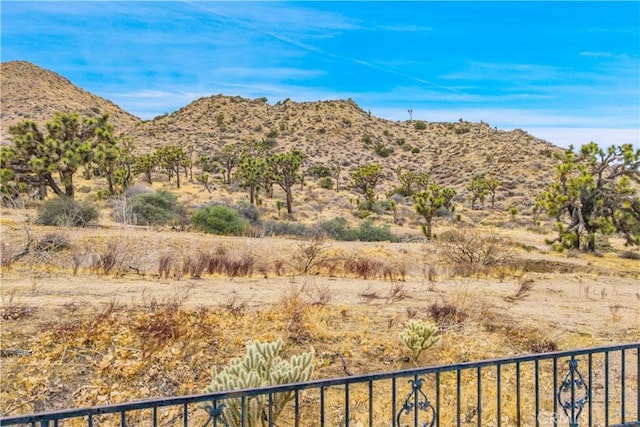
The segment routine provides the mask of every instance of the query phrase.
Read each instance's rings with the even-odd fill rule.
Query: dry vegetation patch
[[[637,261],[612,257],[570,257],[527,252],[486,232],[475,231],[474,245],[486,237],[488,243],[504,245],[482,252],[484,257],[512,262],[517,254],[520,273],[494,278],[500,264],[480,263],[483,268],[470,275],[451,268],[451,259],[442,255],[440,243],[366,243],[329,241],[322,238],[302,241],[277,238],[249,239],[160,232],[145,227],[70,229],[59,232],[33,226],[31,233],[39,250],[2,268],[2,351],[2,413],[9,414],[112,403],[150,397],[198,393],[209,383],[211,366],[223,367],[230,358],[244,353],[243,344],[250,340],[272,341],[283,337],[286,355],[315,349],[316,359],[315,379],[392,370],[415,366],[397,336],[410,319],[428,320],[439,326],[440,342],[420,357],[418,364],[438,364],[631,340],[638,332]],[[4,224],[5,243],[19,248],[23,229]],[[619,260],[622,264],[615,275],[610,266]]]

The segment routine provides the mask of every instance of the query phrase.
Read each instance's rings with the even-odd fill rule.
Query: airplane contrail
[[[212,9],[204,6],[198,2],[190,0],[183,1],[212,14],[216,15],[252,30],[258,33],[272,38],[282,42],[302,49],[311,52],[320,54],[332,58],[347,62],[348,61],[373,69],[391,74],[423,84],[456,93],[460,93],[460,91],[452,87],[446,86],[427,80],[391,69],[386,68],[358,59],[341,56],[305,43],[268,31],[263,30],[249,22]]]

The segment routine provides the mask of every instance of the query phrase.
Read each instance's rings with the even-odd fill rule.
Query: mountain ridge
[[[9,126],[27,119],[42,123],[52,119],[54,113],[58,111],[69,113],[76,112],[83,117],[90,117],[101,113],[108,112],[112,123],[122,129],[129,129],[142,120],[121,108],[111,101],[93,94],[77,86],[64,76],[26,61],[10,61],[0,63],[0,84],[1,102],[0,117],[2,121],[2,144],[10,141]]]
[[[163,145],[174,144],[193,147],[196,155],[210,155],[228,143],[270,140],[276,151],[298,148],[307,154],[307,165],[324,164],[332,160],[341,164],[344,171],[342,178],[347,183],[349,172],[364,163],[376,163],[382,166],[389,178],[380,188],[386,191],[398,186],[397,176],[401,170],[427,171],[438,184],[452,186],[458,193],[458,200],[464,200],[467,185],[474,175],[483,173],[496,177],[501,183],[502,191],[495,204],[530,207],[533,202],[531,194],[540,191],[552,180],[555,169],[554,152],[560,152],[561,148],[518,129],[507,131],[494,128],[485,122],[475,123],[462,120],[452,123],[419,120],[393,121],[377,117],[362,109],[352,100],[297,102],[287,99],[270,105],[265,98],[249,99],[221,94],[202,97],[169,114],[144,121],[125,111],[112,102],[87,92],[60,75],[24,61],[2,62],[2,119],[3,143],[8,142],[8,126],[28,118],[41,123],[52,118],[54,111],[75,111],[85,116],[107,111],[118,130],[134,137],[138,152],[151,151]]]

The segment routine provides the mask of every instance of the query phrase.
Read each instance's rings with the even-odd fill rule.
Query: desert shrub
[[[611,244],[608,237],[609,236],[599,233],[595,235],[595,245],[597,250],[603,252],[614,252],[616,251]]]
[[[266,138],[277,138],[278,136],[278,131],[274,129],[271,129],[270,131],[265,134]]]
[[[392,147],[387,147],[383,144],[381,143],[377,143],[374,148],[374,152],[381,157],[385,158],[391,156],[389,155],[393,154],[394,150]]]
[[[317,164],[310,166],[307,171],[307,174],[311,176],[319,178],[330,177],[331,175],[331,170],[328,166],[320,164]]]
[[[173,255],[170,251],[166,251],[161,254],[158,260],[158,278],[168,278],[172,269],[175,263],[175,259]]]
[[[384,241],[397,242],[398,238],[390,231],[388,226],[375,226],[372,220],[367,220],[357,227],[350,226],[345,218],[341,217],[337,217],[330,220],[324,220],[319,222],[315,225],[306,225],[298,222],[282,221],[264,221],[262,225],[265,235],[276,236],[285,235],[301,237],[309,237],[314,236],[317,232],[323,234],[335,240],[346,241]]]
[[[35,248],[36,252],[55,252],[70,248],[71,246],[68,240],[65,236],[58,234],[49,234],[37,241]]]
[[[353,274],[365,280],[375,277],[380,271],[382,264],[378,261],[374,259],[356,254],[357,255],[348,256],[344,261],[344,269],[345,273]]]
[[[191,278],[199,279],[207,269],[209,265],[209,254],[205,251],[199,248],[196,252],[184,257],[183,262],[183,273],[189,274]]]
[[[97,208],[89,202],[79,202],[67,197],[55,197],[44,202],[38,209],[36,223],[41,225],[56,226],[84,226],[97,220],[99,216]]]
[[[260,214],[258,209],[256,206],[245,201],[241,201],[236,206],[235,204],[234,209],[252,225],[258,225],[260,222]]]
[[[313,306],[318,306],[323,307],[330,303],[333,299],[334,295],[332,290],[329,285],[312,285],[307,287],[304,287],[303,292],[307,296],[309,304]]]
[[[631,251],[624,251],[619,254],[619,255],[620,258],[633,260],[640,260],[640,253]]]
[[[131,216],[131,223],[138,225],[154,225],[177,224],[182,223],[186,213],[184,206],[179,202],[174,194],[163,190],[159,190],[156,192],[145,192],[136,194],[125,201]],[[117,220],[121,216],[116,216]]]
[[[388,303],[394,303],[406,299],[410,297],[405,285],[394,281],[389,289],[388,294],[386,299]],[[382,266],[383,272],[383,276],[389,274],[388,266],[384,265]]]
[[[417,130],[425,130],[427,127],[426,123],[424,121],[418,120],[414,123],[414,129]]]
[[[420,148],[416,147],[412,147],[411,149],[411,153],[414,154],[419,154],[421,152]]]
[[[326,251],[329,245],[326,241],[326,234],[318,232],[312,236],[311,240],[299,243],[296,251],[291,254],[291,263],[298,273],[305,274],[309,273],[311,270],[324,264],[328,259]]]
[[[244,253],[237,257],[227,257],[223,255],[223,272],[229,277],[244,277],[249,276],[253,273],[257,260],[253,254],[249,253]]]
[[[318,227],[319,231],[325,233],[333,239],[335,240],[350,241],[357,239],[354,231],[352,227],[350,227],[346,219],[342,217],[336,217],[330,220],[325,220],[318,223]]]
[[[276,139],[274,138],[267,138],[262,140],[260,144],[261,148],[268,150],[272,149],[276,147],[278,143]]]
[[[317,230],[328,235],[334,240],[349,241],[384,241],[397,242],[398,238],[390,231],[388,226],[375,226],[372,220],[366,220],[357,227],[350,226],[345,218],[341,217],[336,217],[330,220],[326,220],[322,221],[317,224]]]
[[[199,209],[193,214],[192,219],[194,228],[203,232],[221,235],[242,235],[249,225],[249,221],[243,217],[233,208],[217,205],[219,206],[207,206]]]
[[[393,204],[391,199],[384,199],[386,200],[381,200],[377,201],[373,204],[372,209],[376,214],[380,214],[393,211]]]
[[[451,218],[453,212],[452,211],[452,210],[446,207],[441,207],[436,210],[436,217],[443,218]]]
[[[137,184],[136,184],[127,188],[124,193],[124,197],[131,198],[139,194],[152,193],[153,191],[152,189],[143,185]]]
[[[355,232],[356,239],[360,241],[374,242],[375,241],[382,241],[397,242],[398,238],[391,232],[388,226],[375,226],[372,220],[365,220],[358,228],[354,230]]]
[[[320,179],[319,184],[321,188],[328,189],[333,189],[334,187],[334,182],[332,178],[330,177],[324,177]]]
[[[438,241],[438,250],[440,255],[450,266],[452,272],[457,275],[466,276],[486,272],[492,268],[509,265],[513,258],[509,243],[495,233],[483,234],[471,229],[452,229],[440,234]]]
[[[89,266],[92,272],[99,275],[108,275],[112,273],[120,275],[126,271],[126,263],[131,261],[131,255],[127,250],[127,243],[117,239],[114,239],[107,242],[106,246],[97,250],[89,249],[87,251],[90,255]]]
[[[264,221],[262,225],[265,235],[270,236],[278,236],[285,235],[303,237],[310,235],[310,229],[304,224],[295,222],[287,221],[278,221],[271,220],[267,221]]]
[[[437,302],[433,303],[427,308],[427,312],[437,325],[441,326],[448,326],[460,323],[465,320],[468,316],[464,309],[453,302],[447,301]]]
[[[372,211],[367,210],[364,204],[360,204],[362,205],[359,205],[358,209],[352,212],[354,216],[360,219],[365,219],[372,215]]]

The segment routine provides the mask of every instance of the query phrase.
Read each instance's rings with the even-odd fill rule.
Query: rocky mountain
[[[110,121],[120,129],[130,129],[140,122],[140,119],[125,111],[110,101],[92,94],[78,87],[67,79],[54,72],[46,70],[26,61],[13,61],[0,63],[0,100],[1,106],[0,119],[2,123],[2,144],[11,140],[8,130],[11,125],[27,119],[42,123],[51,119],[55,112],[76,112],[82,117],[91,117],[104,112],[110,112]]]
[[[376,117],[363,110],[352,100],[343,100],[299,103],[287,100],[270,105],[263,99],[250,100],[236,97],[218,95],[199,99],[175,112],[138,125],[132,131],[139,145],[148,149],[165,144],[175,144],[194,147],[197,153],[207,155],[229,143],[271,140],[275,150],[287,150],[293,147],[303,150],[308,156],[308,164],[325,164],[332,159],[343,165],[345,180],[350,170],[365,163],[380,163],[388,174],[387,189],[398,185],[397,174],[398,170],[429,171],[436,182],[454,187],[460,195],[465,194],[467,185],[475,174],[484,173],[497,177],[502,182],[502,197],[513,199],[514,204],[522,206],[532,201],[531,194],[540,191],[553,177],[555,161],[552,154],[560,149],[552,144],[534,137],[521,130],[505,131],[496,129],[485,123],[474,123],[463,121],[453,123],[431,122],[417,120],[396,122]]]
[[[76,111],[85,116],[108,110],[116,127],[135,137],[138,152],[150,151],[162,145],[175,144],[193,148],[197,155],[209,155],[229,143],[267,140],[276,152],[298,147],[307,154],[307,166],[335,161],[342,165],[345,184],[351,169],[366,163],[379,163],[388,174],[384,190],[398,186],[397,173],[402,170],[429,171],[435,182],[454,187],[458,192],[457,200],[464,201],[467,193],[466,187],[474,175],[484,173],[497,178],[502,184],[496,200],[503,207],[513,204],[522,208],[530,206],[535,195],[553,179],[555,161],[552,154],[561,148],[518,129],[510,131],[499,130],[484,122],[474,123],[461,120],[454,123],[431,122],[427,119],[395,122],[373,116],[351,100],[307,102],[280,101],[271,105],[263,98],[251,100],[238,97],[219,95],[201,98],[174,112],[148,121],[141,121],[109,101],[86,92],[59,75],[25,62],[2,63],[2,119],[3,141],[9,125],[26,118],[42,122],[51,118],[55,111]]]

